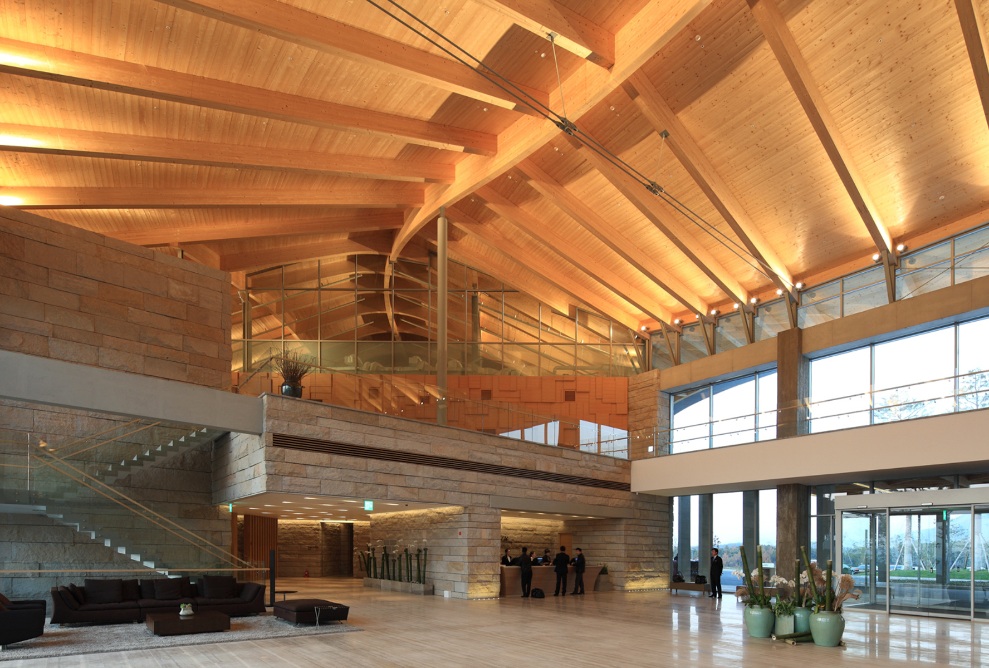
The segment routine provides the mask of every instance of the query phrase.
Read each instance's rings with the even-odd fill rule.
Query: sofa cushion
[[[173,600],[182,598],[182,584],[179,579],[160,579],[155,581],[155,599],[160,600]]]
[[[69,583],[67,590],[72,599],[79,605],[85,604],[85,595],[83,590],[75,585],[74,583]]]
[[[86,579],[84,582],[86,591],[85,596],[86,602],[95,604],[114,603],[122,601],[122,581],[119,579]]]
[[[206,575],[199,581],[202,586],[201,597],[208,599],[232,599],[237,597],[237,586],[236,579],[232,576],[212,576]]]
[[[2,594],[0,594],[0,605],[6,605],[10,603],[10,601],[7,597]]]
[[[155,579],[139,579],[140,599],[155,599]]]
[[[140,587],[137,579],[122,580],[122,600],[127,601],[137,601],[141,596]]]

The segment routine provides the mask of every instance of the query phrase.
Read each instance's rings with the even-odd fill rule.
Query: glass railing
[[[897,386],[874,388],[870,391],[808,402],[805,407],[808,433],[816,433],[920,418],[957,412],[989,408],[989,371],[974,372]],[[776,422],[779,410],[765,412],[739,415],[716,420],[667,425],[671,455],[700,450],[776,439]],[[666,450],[657,447],[651,454],[664,455]]]
[[[61,561],[56,553],[37,573],[119,572],[156,573],[235,572],[255,578],[262,576],[265,564],[251,564],[230,554],[229,546],[217,545],[221,536],[230,529],[229,518],[203,515],[202,506],[212,507],[208,480],[204,491],[187,493],[186,498],[159,482],[191,475],[185,468],[161,466],[169,456],[184,456],[192,449],[211,442],[220,434],[201,428],[137,420],[116,419],[90,420],[105,423],[103,430],[86,439],[50,435],[46,437],[18,431],[0,432],[0,502],[11,505],[8,511],[46,516],[50,520],[109,550],[103,553],[89,551],[85,560],[77,559],[69,549]],[[97,568],[80,571],[78,561],[85,561]],[[6,573],[9,565],[0,564]]]
[[[438,407],[445,401],[446,409],[446,426],[493,434],[546,445],[572,448],[618,458],[628,458],[627,434],[623,430],[587,422],[542,415],[522,410],[513,404],[470,397],[451,389],[442,394],[437,386],[424,380],[430,376],[364,373],[358,374],[340,372],[336,369],[317,366],[304,380],[303,398],[339,406],[437,424]],[[258,370],[249,374],[235,374],[235,390],[240,394],[256,395],[279,392],[281,377],[271,371],[270,359],[258,364]]]

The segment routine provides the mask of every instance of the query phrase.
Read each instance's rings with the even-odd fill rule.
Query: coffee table
[[[200,611],[191,616],[181,617],[177,612],[163,613],[150,613],[146,615],[146,627],[155,635],[162,636],[181,635],[225,631],[230,629],[230,618],[227,614],[215,611]]]

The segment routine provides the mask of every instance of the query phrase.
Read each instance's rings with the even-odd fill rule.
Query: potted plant
[[[755,571],[750,571],[744,547],[740,547],[745,585],[748,591],[748,598],[743,615],[750,637],[769,638],[773,631],[775,617],[769,596],[765,592],[765,585],[762,564],[762,551],[761,546],[757,546],[756,555],[758,566]],[[753,582],[753,574],[757,578],[758,588]]]
[[[289,352],[283,355],[271,358],[274,368],[283,378],[283,383],[281,387],[281,395],[302,398],[302,380],[312,369],[315,365],[315,361],[311,356],[298,352]]]
[[[842,574],[839,578],[836,588],[833,581],[833,561],[827,560],[823,581],[823,591],[815,577],[811,576],[808,580],[814,604],[814,610],[809,619],[810,632],[815,645],[832,647],[840,645],[845,623],[841,613],[843,602],[850,598],[858,599],[862,592],[854,587],[854,582],[851,574]],[[809,574],[813,574],[817,564],[810,564],[805,547],[802,553]]]

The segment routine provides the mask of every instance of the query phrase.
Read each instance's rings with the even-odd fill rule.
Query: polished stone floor
[[[742,624],[742,605],[732,596],[717,601],[697,594],[589,592],[584,596],[549,597],[541,600],[515,598],[472,601],[365,590],[357,580],[315,579],[281,579],[278,588],[299,590],[292,597],[318,597],[351,604],[350,624],[363,628],[363,632],[303,637],[85,655],[67,658],[18,661],[13,648],[0,654],[3,665],[26,668],[115,667],[284,666],[408,667],[485,666],[524,666],[534,668],[636,666],[698,666],[703,667],[809,665],[898,666],[902,665],[989,666],[989,624],[861,611],[846,612],[845,646],[833,649],[748,638]]]

